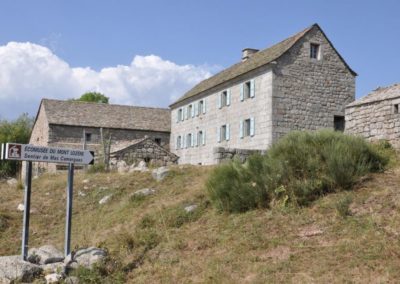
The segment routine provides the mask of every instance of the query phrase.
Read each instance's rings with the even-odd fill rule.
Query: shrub
[[[382,171],[388,163],[389,159],[386,150],[381,150],[388,145],[373,145],[358,137],[350,136],[337,132],[326,130],[312,132],[302,131],[293,131],[274,144],[264,156],[257,155],[251,156],[243,166],[236,161],[219,166],[211,174],[207,183],[207,187],[210,199],[218,210],[230,212],[241,212],[256,208],[267,207],[271,199],[276,203],[285,204],[306,205],[322,195],[333,191],[348,190],[358,181],[360,177],[370,172]]]
[[[98,173],[102,173],[106,172],[105,166],[104,163],[96,163],[92,165],[88,168],[87,173],[91,174]]]
[[[264,164],[261,156],[256,155],[249,160],[246,165],[242,165],[237,161],[219,166],[211,174],[207,182],[207,188],[211,201],[219,210],[231,212],[241,212],[258,207],[266,207],[268,204],[268,195],[265,186],[264,176],[262,173]]]
[[[351,215],[350,206],[350,205],[352,202],[352,198],[348,195],[346,195],[338,200],[335,207],[337,213],[340,217],[345,218]]]

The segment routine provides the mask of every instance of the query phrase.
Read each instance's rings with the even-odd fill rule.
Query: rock
[[[106,204],[111,199],[112,195],[110,195],[112,194],[108,195],[102,198],[99,202],[100,205]]]
[[[117,165],[116,165],[118,173],[125,173],[129,171],[129,166],[127,166],[126,162],[122,160],[120,161],[118,161]]]
[[[138,196],[146,196],[155,194],[156,191],[154,189],[144,188],[146,189],[142,189],[134,192],[133,195]]]
[[[22,212],[25,211],[25,208],[24,204],[20,203],[22,204],[20,204],[17,206],[17,210]],[[30,213],[32,214],[37,213],[37,210],[36,209],[31,207],[30,209]]]
[[[49,274],[45,276],[46,283],[60,283],[60,280],[64,279],[63,278],[63,276],[59,274],[55,273],[51,273],[53,274]]]
[[[197,209],[198,205],[194,204],[193,205],[187,206],[184,208],[185,212],[188,213],[195,211]]]
[[[64,259],[63,253],[53,246],[51,245],[46,245],[39,248],[38,249],[34,248],[29,249],[28,254],[28,259],[30,262],[42,264],[48,264],[58,262],[62,262]]]
[[[96,263],[100,262],[101,261],[105,258],[107,254],[105,250],[93,247],[88,247],[90,248],[82,249],[78,250],[75,254],[73,258],[74,261],[80,266],[82,266],[89,269]]]
[[[148,169],[146,165],[146,162],[142,161],[141,160],[135,168],[133,164],[129,170],[129,172],[136,172],[134,171],[147,172],[148,170]]]
[[[81,191],[78,191],[78,196],[85,197],[86,195],[87,194]]]
[[[85,179],[81,182],[85,183],[85,184],[90,182],[90,180],[89,179]]]
[[[66,272],[66,266],[65,262],[57,262],[55,263],[51,263],[43,265],[41,265],[44,275],[54,273],[61,274],[65,274]]]
[[[88,186],[84,186],[83,188],[84,190],[88,190],[90,188]]]
[[[79,284],[79,279],[77,277],[73,276],[70,276],[66,278],[65,277],[64,282],[66,284]]]
[[[7,184],[11,186],[13,186],[17,185],[18,181],[18,180],[14,178],[11,178],[7,180]]]
[[[157,180],[157,181],[161,181],[162,180],[169,174],[170,170],[168,168],[164,167],[159,167],[161,168],[154,169],[152,172],[152,174],[153,178]]]
[[[40,266],[22,260],[21,256],[17,255],[13,256],[6,256],[0,257],[0,283],[31,282],[33,281],[35,277],[41,274],[42,270]]]

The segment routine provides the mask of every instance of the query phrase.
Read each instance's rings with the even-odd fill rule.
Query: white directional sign
[[[26,144],[7,143],[5,147],[5,159],[12,160],[17,160],[39,162],[59,163],[88,164],[93,164],[94,160],[94,153],[93,151],[74,149],[57,148],[53,147],[45,147]]]
[[[5,159],[4,158],[4,152],[5,148],[4,150],[4,144],[1,144],[0,161],[1,160]]]

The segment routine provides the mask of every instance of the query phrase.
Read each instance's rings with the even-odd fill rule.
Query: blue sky
[[[167,1],[83,1],[58,1],[54,0],[36,1],[4,0],[0,5],[0,118],[14,118],[24,111],[34,115],[41,97],[65,99],[78,96],[85,91],[95,90],[107,93],[113,103],[161,106],[165,107],[197,82],[239,61],[243,47],[266,48],[317,22],[347,62],[358,74],[355,96],[361,97],[377,87],[400,82],[398,69],[400,65],[400,1],[345,1],[287,0],[275,1],[237,0]]]

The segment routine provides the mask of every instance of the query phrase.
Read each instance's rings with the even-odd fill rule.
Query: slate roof
[[[400,98],[400,83],[399,83],[386,87],[380,87],[376,89],[369,94],[347,105],[346,108],[348,108],[360,105],[387,100],[389,99]]]
[[[96,103],[91,103],[75,101],[67,101],[47,99],[43,99],[41,103],[45,112],[49,124],[92,127],[98,127],[137,130],[144,130],[166,132],[170,132],[170,110],[168,109],[119,105]]]
[[[346,66],[353,75],[357,75],[347,64],[326,36],[318,24],[315,24],[302,31],[270,47],[259,51],[253,54],[250,58],[245,61],[237,63],[226,69],[207,79],[202,81],[186,93],[180,98],[169,106],[171,107],[180,102],[197,95],[216,86],[224,83],[239,76],[276,60],[284,54],[309,32],[314,28],[318,28],[323,34]]]

